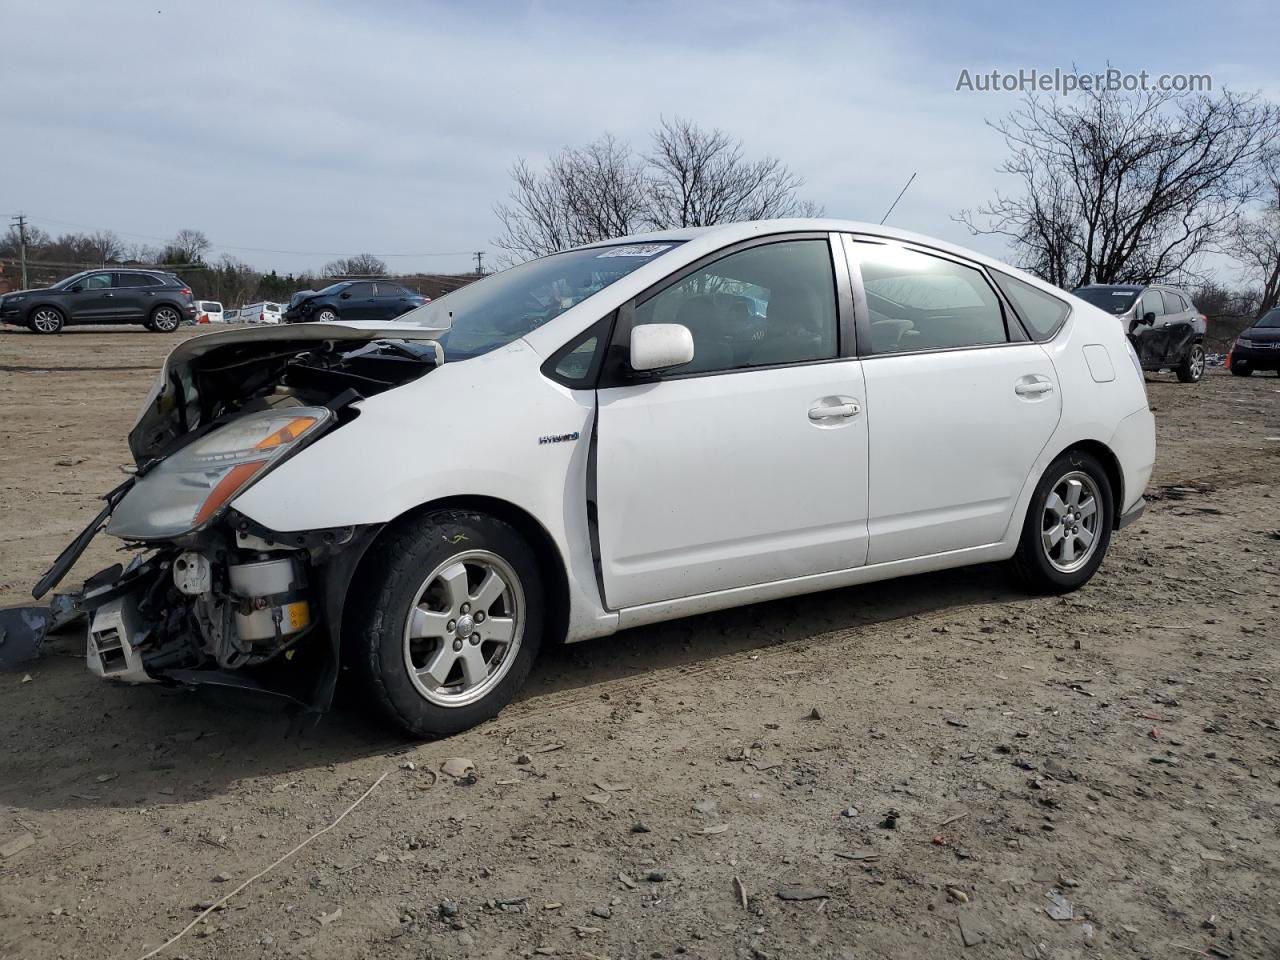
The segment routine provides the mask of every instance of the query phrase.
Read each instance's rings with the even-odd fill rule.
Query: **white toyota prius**
[[[131,562],[90,577],[77,601],[89,615],[88,666],[104,678],[266,689],[324,710],[344,671],[392,722],[415,736],[450,735],[495,715],[523,683],[541,646],[732,606],[961,565],[1007,560],[1033,591],[1068,591],[1083,585],[1102,564],[1112,533],[1139,515],[1154,458],[1154,428],[1139,364],[1115,318],[1014,268],[948,244],[876,226],[833,220],[774,220],[621,238],[546,256],[485,278],[387,323],[303,324],[216,333],[188,340],[171,353],[129,436],[138,468],[35,588],[39,597],[57,583],[100,527],[137,550]]]

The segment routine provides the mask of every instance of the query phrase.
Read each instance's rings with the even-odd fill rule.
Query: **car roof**
[[[1136,284],[1088,284],[1074,289],[1092,289],[1115,290],[1123,290],[1140,291],[1146,289],[1146,285]]]

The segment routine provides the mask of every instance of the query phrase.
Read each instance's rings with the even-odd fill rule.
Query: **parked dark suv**
[[[1199,382],[1205,370],[1204,338],[1208,322],[1184,291],[1164,285],[1099,285],[1084,286],[1073,291],[1074,295],[1118,317],[1135,349],[1144,370],[1157,371],[1167,369],[1174,371],[1183,383]]]
[[[425,303],[430,299],[391,282],[379,280],[375,281],[341,281],[319,291],[303,290],[293,295],[284,314],[285,322],[319,321],[324,322],[365,320],[376,321],[390,320]]]
[[[20,291],[0,296],[0,322],[26,326],[39,334],[56,334],[69,324],[139,323],[156,332],[174,332],[184,321],[192,322],[196,313],[191,289],[176,275],[145,269],[106,269],[82,271],[47,288]]]
[[[1275,308],[1266,313],[1238,336],[1228,355],[1227,364],[1232,374],[1239,376],[1249,376],[1256,370],[1268,370],[1280,373],[1280,308]]]

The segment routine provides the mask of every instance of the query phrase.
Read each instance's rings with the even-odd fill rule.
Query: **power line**
[[[349,255],[348,251],[303,251],[265,248],[214,242],[210,245],[218,249],[288,255],[336,257]],[[455,256],[471,256],[473,251],[447,251],[445,252],[398,253],[375,253],[371,255],[383,258],[421,258]],[[88,230],[101,230],[108,229],[39,215],[33,218],[42,222]],[[172,239],[122,230],[112,230],[112,232],[128,237],[165,243]]]
[[[879,223],[884,225],[884,223],[906,191],[917,176],[918,171],[912,174]]]

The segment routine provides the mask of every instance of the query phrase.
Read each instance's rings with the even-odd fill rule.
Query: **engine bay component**
[[[299,563],[292,556],[233,565],[227,569],[232,594],[238,599],[235,618],[236,631],[242,644],[252,644],[263,641],[281,641],[307,628],[311,622],[310,607],[305,594],[305,576]]]
[[[209,561],[204,555],[194,551],[187,551],[178,556],[173,565],[173,574],[174,584],[180,592],[192,596],[210,593],[212,589],[212,567]]]
[[[143,666],[142,657],[134,642],[138,635],[140,619],[134,595],[125,595],[110,601],[99,607],[93,612],[87,635],[87,662],[91,671],[104,678],[137,683],[151,681]]]

